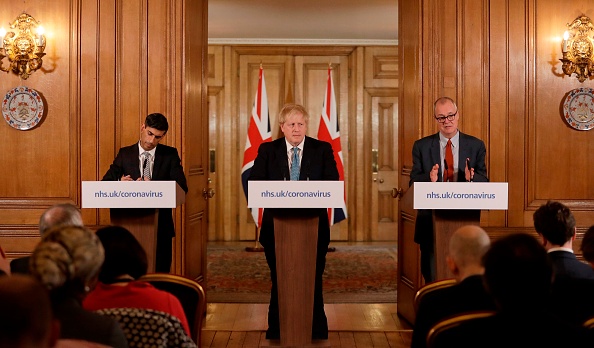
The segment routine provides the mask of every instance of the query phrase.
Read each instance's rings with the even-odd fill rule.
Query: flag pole
[[[259,229],[257,225],[255,227],[255,243],[253,247],[246,247],[245,250],[249,252],[259,252],[264,251],[264,249],[263,247],[259,245],[258,238],[258,231]]]

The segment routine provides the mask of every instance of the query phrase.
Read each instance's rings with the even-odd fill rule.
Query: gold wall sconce
[[[564,34],[562,44],[562,50],[563,58],[561,59],[563,72],[570,77],[575,72],[577,79],[581,82],[594,75],[594,25],[589,17],[585,15],[581,15],[574,20],[571,24],[567,24],[567,30]]]
[[[42,67],[42,57],[45,55],[46,39],[44,35],[43,28],[35,19],[26,13],[21,13],[10,26],[8,33],[4,28],[0,28],[0,70],[7,72],[11,71],[26,80],[31,73]],[[9,63],[8,67],[3,66],[5,56]]]

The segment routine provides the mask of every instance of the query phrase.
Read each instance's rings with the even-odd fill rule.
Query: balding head
[[[84,226],[80,211],[77,207],[71,204],[58,204],[49,208],[41,215],[39,223],[39,230],[41,235],[51,228],[59,225],[76,226]]]
[[[460,228],[453,233],[449,242],[449,253],[447,262],[455,276],[461,280],[470,275],[477,274],[482,274],[483,270],[481,261],[483,256],[490,246],[490,240],[488,235],[481,227],[474,225],[468,225]]]

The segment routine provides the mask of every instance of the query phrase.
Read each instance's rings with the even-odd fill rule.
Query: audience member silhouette
[[[494,301],[487,293],[483,285],[483,275],[484,270],[481,259],[489,247],[490,241],[486,232],[478,226],[470,225],[461,227],[453,233],[448,246],[449,252],[446,261],[448,266],[458,283],[452,286],[435,290],[426,294],[420,301],[415,322],[411,346],[413,348],[426,347],[426,339],[430,328],[440,321],[448,317],[465,312],[477,310],[496,310]]]
[[[48,291],[40,283],[30,276],[20,275],[0,278],[0,314],[0,348],[14,348],[37,347],[41,348],[54,347],[59,337],[59,322],[53,319]]]
[[[522,233],[509,235],[493,242],[483,259],[485,270],[484,277],[486,289],[493,297],[498,306],[498,312],[493,316],[467,321],[452,329],[437,342],[436,347],[499,347],[514,348],[537,347],[542,348],[573,347],[587,347],[586,331],[583,327],[571,324],[566,320],[551,313],[549,306],[553,269],[551,261],[542,245],[532,236]]]
[[[594,284],[594,280],[589,279],[565,277],[554,281],[552,296],[552,309],[560,316],[576,324],[582,324],[589,319],[594,317]],[[581,250],[584,257],[590,265],[594,265],[594,225],[586,231],[583,237],[581,245]]]
[[[41,241],[36,247],[31,255],[30,266],[32,275],[40,281],[49,291],[50,297],[55,318],[59,319],[61,324],[61,338],[86,340],[99,343],[113,347],[128,347],[123,331],[119,325],[114,319],[84,310],[82,306],[82,301],[89,290],[96,282],[99,271],[104,259],[104,251],[100,241],[95,234],[84,227],[60,225],[50,229],[44,234]]]
[[[591,267],[577,259],[573,251],[572,245],[575,238],[576,226],[575,219],[570,209],[561,203],[553,201],[549,201],[541,206],[533,213],[534,226],[538,234],[543,245],[547,251],[553,263],[553,267],[556,280],[567,277],[576,278],[590,279],[594,280],[594,271]]]
[[[105,259],[98,278],[99,282],[84,300],[83,307],[88,310],[95,310],[111,308],[137,308],[150,309],[165,312],[179,319],[189,337],[191,334],[186,316],[180,301],[172,294],[158,289],[149,283],[136,280],[147,273],[148,264],[146,252],[131,232],[124,227],[116,226],[109,226],[97,230],[96,234],[105,249]]]
[[[46,231],[55,226],[61,225],[82,226],[84,225],[80,211],[77,207],[71,204],[66,203],[62,204],[56,204],[44,211],[39,220],[39,231],[42,238]],[[30,274],[29,265],[30,256],[20,257],[22,258],[13,259],[10,263],[11,272],[13,273]]]

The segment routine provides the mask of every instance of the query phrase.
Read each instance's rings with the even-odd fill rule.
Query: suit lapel
[[[141,176],[140,169],[140,163],[139,154],[140,156],[138,144],[137,142],[136,144],[131,146],[130,157],[130,163],[134,163],[134,167],[132,168],[132,172],[136,174],[131,176],[134,178],[138,178]]]
[[[308,180],[309,174],[309,168],[311,164],[311,159],[314,155],[315,150],[314,145],[312,139],[306,136],[304,142],[304,150],[303,155],[301,159],[301,163],[299,180]]]
[[[281,160],[277,161],[278,165],[278,169],[280,173],[280,177],[287,179],[285,180],[290,180],[290,173],[287,152],[288,150],[286,144],[285,137],[280,138],[276,147],[276,157]]]
[[[164,159],[163,148],[159,145],[157,145],[155,153],[155,155],[152,173],[151,178],[154,179],[159,179],[160,177],[159,173],[163,163]]]

